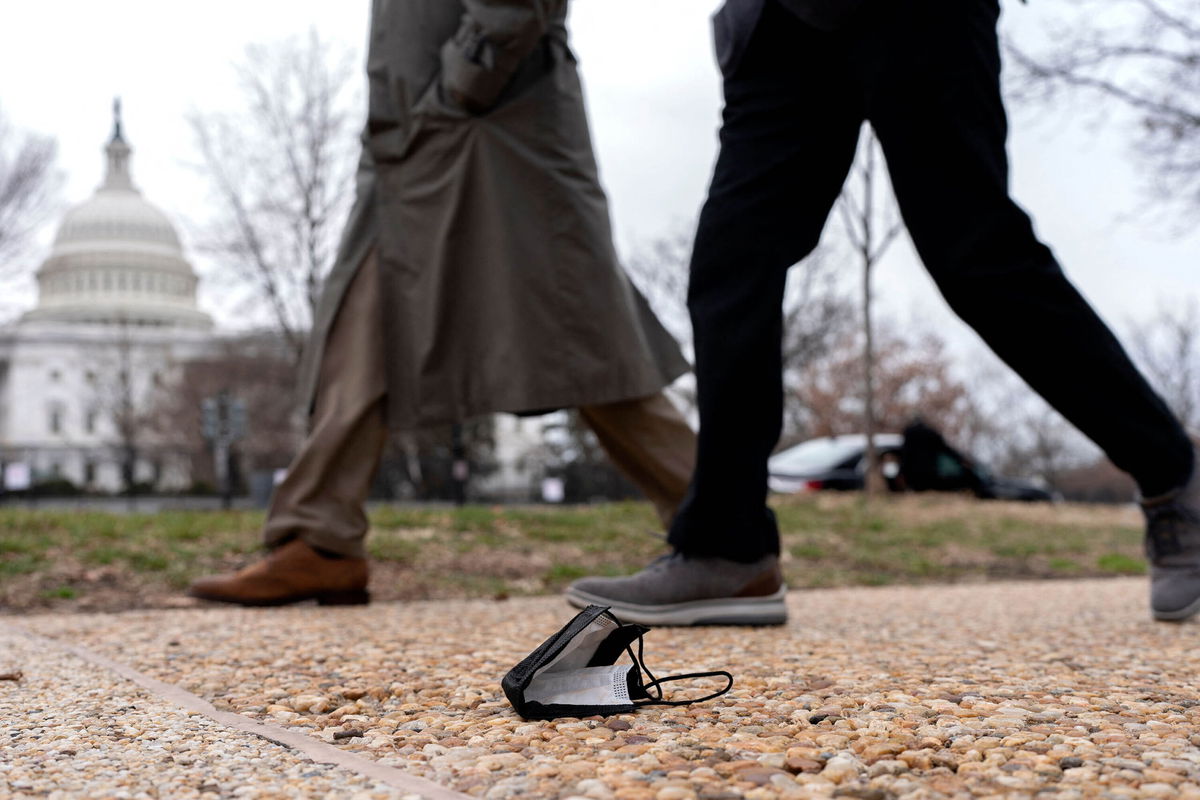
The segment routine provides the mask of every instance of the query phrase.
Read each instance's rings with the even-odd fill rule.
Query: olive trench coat
[[[566,0],[374,0],[368,60],[369,109],[355,203],[315,317],[313,334],[300,377],[311,410],[325,341],[348,285],[371,247],[378,247],[386,325],[388,427],[410,429],[499,411],[532,412],[619,401],[654,394],[689,368],[676,345],[619,266],[613,246],[607,201],[599,182],[576,64],[566,38]]]

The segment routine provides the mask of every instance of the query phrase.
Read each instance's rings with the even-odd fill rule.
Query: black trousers
[[[782,300],[787,269],[813,250],[853,162],[862,122],[869,121],[879,137],[902,215],[924,263],[954,311],[1041,395],[1137,480],[1146,496],[1162,493],[1186,483],[1192,469],[1192,448],[1179,423],[1135,368],[1117,340],[1064,275],[1050,250],[1036,238],[1029,218],[1008,195],[1007,122],[1000,92],[1000,61],[996,31],[998,0],[887,0],[861,26],[834,32],[816,31],[770,0],[743,56],[725,78],[725,106],[720,153],[697,232],[691,266],[689,306],[694,328],[700,421],[697,468],[686,499],[669,534],[672,545],[683,553],[752,561],[779,549],[777,524],[766,504],[768,458],[780,436],[783,402],[781,367]]]

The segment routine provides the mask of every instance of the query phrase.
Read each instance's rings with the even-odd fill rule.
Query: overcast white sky
[[[133,146],[135,178],[147,197],[181,222],[204,217],[202,184],[189,167],[191,141],[182,117],[189,107],[229,106],[230,66],[248,43],[281,37],[313,27],[360,50],[365,39],[369,3],[320,0],[211,0],[202,4],[142,0],[66,1],[49,3],[7,3],[0,32],[0,105],[17,124],[57,136],[70,202],[85,200],[101,178],[101,148],[109,132],[111,98],[119,94],[124,99],[126,136]],[[575,0],[572,21],[604,180],[610,194],[619,247],[625,251],[694,217],[699,208],[715,154],[720,105],[719,82],[711,57],[709,17],[720,0]],[[1041,234],[1054,247],[1071,275],[1107,319],[1118,325],[1152,312],[1160,301],[1199,296],[1195,270],[1200,237],[1173,238],[1163,222],[1136,214],[1145,198],[1119,124],[1097,132],[1067,120],[1038,121],[1028,113],[1015,113],[1012,145],[1015,194],[1034,216]],[[937,297],[906,242],[901,243],[880,270],[880,300],[893,316],[936,326],[959,342],[971,341]],[[1028,7],[1006,0],[1005,25],[1019,37],[1037,37],[1046,14],[1058,12],[1051,2]],[[221,308],[206,307],[221,320]]]

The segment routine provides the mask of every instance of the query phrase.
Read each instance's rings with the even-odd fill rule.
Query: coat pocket
[[[558,60],[573,63],[573,55],[565,44],[560,45],[550,37],[546,37],[521,63],[508,78],[503,88],[490,106],[476,110],[467,108],[457,102],[447,86],[453,85],[453,76],[446,71],[452,67],[444,64],[411,110],[414,117],[454,122],[489,117],[519,99],[552,74]]]

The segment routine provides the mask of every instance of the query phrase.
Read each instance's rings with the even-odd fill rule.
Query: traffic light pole
[[[213,443],[214,457],[214,467],[221,499],[221,506],[223,510],[230,510],[232,506],[232,483],[229,466],[229,454],[230,450],[229,443],[226,439],[220,438]]]
[[[453,502],[458,506],[463,506],[466,501],[466,494],[470,471],[463,434],[463,426],[455,423],[452,427],[452,444],[451,448],[452,462],[452,490]]]
[[[224,511],[232,507],[233,488],[231,454],[233,443],[245,436],[246,424],[246,410],[243,402],[231,396],[227,390],[222,390],[217,396],[204,399],[202,403],[202,420],[204,437],[210,442],[213,450],[214,470]]]

